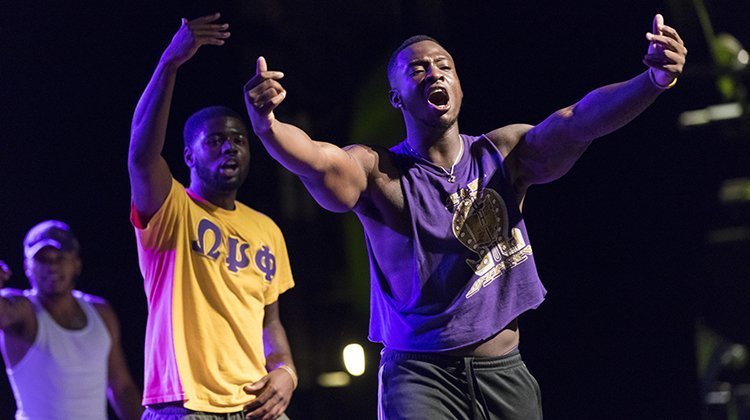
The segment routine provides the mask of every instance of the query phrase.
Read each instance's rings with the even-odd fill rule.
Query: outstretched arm
[[[256,399],[245,407],[248,417],[264,419],[275,419],[284,412],[290,401],[293,392],[297,385],[297,375],[287,337],[279,316],[278,300],[272,304],[266,306],[264,315],[263,336],[264,348],[266,359],[266,368],[269,373],[258,381],[244,388],[247,393],[256,395]]]
[[[161,155],[165,141],[168,118],[178,68],[192,57],[202,45],[223,45],[225,39],[229,37],[228,24],[215,24],[221,15],[217,13],[188,21],[183,18],[179,29],[162,55],[152,76],[136,107],[131,128],[131,137],[128,160],[132,202],[142,222],[146,223],[160,207],[166,198],[171,187],[171,174],[166,162]]]
[[[273,158],[299,177],[321,205],[329,210],[341,212],[351,210],[356,204],[366,188],[372,155],[368,149],[359,146],[343,149],[330,143],[314,141],[302,130],[295,126],[277,120],[273,112],[287,95],[279,81],[283,76],[282,72],[268,70],[264,57],[259,57],[256,64],[256,74],[245,86],[245,102],[254,131]]]
[[[519,125],[504,127],[489,133],[490,137],[507,157],[506,163],[521,198],[530,184],[550,182],[566,173],[594,139],[606,135],[630,122],[650,105],[662,91],[670,87],[682,71],[687,51],[676,30],[664,24],[662,16],[657,14],[653,21],[653,32],[646,35],[650,43],[644,62],[650,68],[643,73],[627,81],[602,87],[592,91],[575,104],[559,110],[550,116],[537,126]]]

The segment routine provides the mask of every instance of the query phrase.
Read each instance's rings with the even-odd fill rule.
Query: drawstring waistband
[[[518,348],[502,356],[493,357],[451,356],[432,353],[408,352],[386,349],[381,352],[381,364],[386,362],[412,360],[427,362],[443,368],[451,368],[463,370],[467,382],[469,402],[472,408],[472,417],[476,420],[489,420],[489,409],[476,379],[475,371],[486,369],[509,369],[524,365],[519,351]]]

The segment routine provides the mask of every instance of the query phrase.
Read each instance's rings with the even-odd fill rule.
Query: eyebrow
[[[233,134],[237,134],[245,136],[249,135],[245,131],[238,129],[232,128],[228,128],[228,132],[226,131],[216,131],[208,133],[207,133],[203,136],[206,138],[213,136],[222,135]]]
[[[430,59],[426,57],[418,58],[412,60],[407,63],[407,67],[408,67],[420,64],[431,61],[436,62],[450,60],[450,57],[445,55],[441,55],[436,57],[435,56],[434,60],[430,60]]]

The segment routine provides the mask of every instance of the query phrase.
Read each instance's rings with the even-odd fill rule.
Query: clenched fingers
[[[266,387],[260,395],[254,400],[245,406],[246,418],[254,420],[258,419],[263,420],[271,420],[275,419],[283,413],[288,403],[283,394],[273,387]]]
[[[647,33],[646,37],[654,46],[658,46],[662,47],[666,51],[673,51],[679,53],[686,54],[687,50],[679,37],[674,37],[667,35],[658,35],[650,33]]]
[[[249,108],[260,114],[267,114],[274,110],[286,97],[286,91],[278,80],[283,79],[284,75],[281,71],[269,71],[264,57],[259,57],[256,63],[256,74],[245,84],[244,88],[246,96],[246,102]]]

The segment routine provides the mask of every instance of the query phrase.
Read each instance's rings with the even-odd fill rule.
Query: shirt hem
[[[387,349],[404,352],[425,353],[435,353],[456,350],[482,341],[493,336],[501,331],[507,325],[507,324],[491,329],[489,333],[482,334],[477,338],[473,338],[466,340],[454,340],[443,342],[446,346],[430,348],[423,348],[396,346],[387,344],[382,337],[376,338],[371,334],[367,337],[371,342],[380,343]],[[541,297],[538,301],[531,304],[519,311],[511,317],[511,321],[526,312],[538,308],[544,302],[545,298]],[[409,343],[401,343],[402,345]]]

